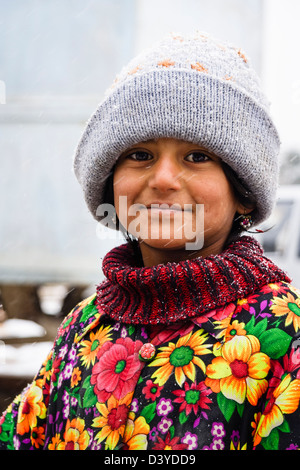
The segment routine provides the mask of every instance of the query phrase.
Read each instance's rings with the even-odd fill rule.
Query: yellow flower
[[[190,333],[180,338],[175,345],[171,342],[166,346],[160,348],[160,351],[150,365],[154,367],[159,365],[159,367],[152,375],[158,385],[161,386],[165,384],[172,373],[174,372],[176,381],[181,387],[187,376],[190,380],[195,381],[196,370],[195,366],[200,367],[205,373],[205,364],[198,356],[211,353],[211,351],[206,347],[210,347],[212,345],[203,345],[207,338],[208,334],[203,334],[203,330],[199,330],[195,334]]]
[[[247,450],[247,443],[245,443],[242,447],[241,449],[240,444],[240,443],[239,441],[237,445],[231,441],[230,446],[230,450]]]
[[[251,405],[255,406],[258,400],[267,389],[268,383],[265,378],[269,372],[270,366],[270,358],[265,354],[260,352],[260,344],[258,339],[251,335],[236,335],[231,340],[226,342],[222,347],[220,356],[213,359],[211,364],[208,365],[206,372],[207,376],[205,383],[216,393],[222,392],[225,397],[233,400],[240,404],[244,402],[246,397]]]
[[[68,419],[64,436],[65,446],[64,450],[84,450],[88,447],[90,437],[87,430],[85,430],[85,423],[83,419],[78,418],[74,418],[71,422]]]
[[[82,346],[79,351],[79,356],[82,356],[81,359],[82,364],[87,367],[90,367],[91,363],[93,366],[98,352],[101,347],[105,342],[110,340],[110,338],[112,327],[105,327],[102,325],[96,333],[91,332],[89,339],[82,342]]]
[[[237,301],[237,305],[240,306],[246,305],[248,303],[248,299],[246,298],[242,298],[244,299],[240,299]]]
[[[149,434],[150,428],[146,421],[144,417],[141,416],[134,420],[135,416],[133,412],[130,412],[128,418],[125,429],[123,438],[124,446],[122,450],[147,450],[147,435]]]
[[[292,380],[291,376],[289,373],[275,389],[272,396],[260,418],[260,419],[257,425],[254,441],[254,445],[258,445],[263,437],[267,437],[274,428],[280,426],[284,420],[284,414],[290,414],[296,411],[299,405],[300,395],[300,380],[298,379]]]
[[[97,403],[96,406],[101,415],[93,420],[93,426],[101,428],[101,431],[97,432],[96,438],[100,443],[106,438],[105,449],[111,450],[115,448],[118,443],[120,437],[122,438],[125,430],[125,426],[127,419],[133,393],[133,391],[118,401],[112,394],[108,399],[106,403]]]
[[[296,332],[297,332],[300,327],[300,292],[295,289],[290,289],[295,293],[297,297],[294,297],[291,292],[288,292],[286,296],[279,297],[275,297],[272,301],[271,310],[274,312],[275,316],[282,316],[287,315],[285,323],[286,326],[292,323]]]
[[[45,419],[46,413],[46,407],[42,400],[43,400],[43,395],[41,387],[39,385],[41,381],[32,383],[33,384],[27,391],[22,399],[19,409],[17,427],[17,433],[22,435],[28,432],[37,426],[37,418]]]
[[[52,440],[48,447],[49,450],[64,450],[65,448],[65,444],[61,439],[59,434],[56,434],[53,438],[52,436]]]

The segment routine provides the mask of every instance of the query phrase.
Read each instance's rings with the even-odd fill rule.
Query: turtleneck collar
[[[281,281],[290,282],[289,277],[270,260],[264,256],[261,245],[252,237],[242,236],[230,244],[221,254],[173,263],[161,264],[151,267],[137,267],[132,248],[128,243],[112,249],[104,258],[102,267],[106,280],[97,287],[97,295],[96,304],[99,310],[115,320],[131,324],[167,324],[186,319],[200,316],[210,311],[247,296],[269,283]]]

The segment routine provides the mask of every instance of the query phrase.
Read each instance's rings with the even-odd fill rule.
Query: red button
[[[146,362],[152,360],[155,355],[156,351],[155,346],[151,343],[145,343],[141,348],[139,352],[139,356],[141,361],[145,361]]]

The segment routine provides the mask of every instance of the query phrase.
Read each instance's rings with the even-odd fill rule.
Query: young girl
[[[300,355],[298,351],[300,318],[300,292],[291,286],[289,277],[263,255],[262,247],[251,237],[240,233],[267,219],[273,207],[277,188],[279,139],[255,74],[242,51],[201,34],[190,37],[172,36],[134,60],[123,70],[87,125],[75,155],[75,170],[89,208],[96,219],[127,233],[128,241],[107,254],[103,261],[104,282],[98,286],[96,294],[77,305],[62,323],[52,350],[30,386],[9,406],[0,421],[0,449],[196,450],[209,449],[297,449],[300,444],[299,410],[300,388]]]

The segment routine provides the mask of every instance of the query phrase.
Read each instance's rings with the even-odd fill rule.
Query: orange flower
[[[150,428],[146,421],[144,417],[141,416],[134,420],[135,416],[133,412],[130,412],[128,418],[124,432],[123,440],[125,445],[122,450],[147,450],[147,435],[149,434]]]
[[[284,420],[284,414],[290,414],[296,411],[299,405],[300,395],[300,380],[298,379],[292,380],[291,375],[289,373],[275,389],[272,397],[268,403],[263,413],[257,426],[254,441],[254,445],[258,445],[263,437],[267,437],[274,428],[280,426]]]
[[[224,344],[220,352],[220,356],[213,359],[211,364],[208,365],[206,372],[207,376],[205,383],[216,393],[222,392],[225,397],[233,400],[240,404],[247,398],[251,405],[255,406],[258,400],[266,390],[268,383],[265,378],[269,372],[270,366],[270,358],[265,354],[260,352],[260,344],[258,339],[251,335],[236,335],[229,341]]]
[[[241,336],[246,335],[245,325],[242,321],[241,323],[236,320],[230,322],[231,318],[230,318],[215,322],[217,326],[216,327],[222,331],[217,335],[217,338],[224,337],[225,342],[226,341],[231,340],[235,335],[239,335]]]
[[[73,387],[77,385],[80,382],[81,378],[81,370],[77,367],[75,367],[72,373],[71,382],[71,387]]]
[[[292,323],[296,332],[297,332],[300,327],[300,292],[295,289],[291,290],[297,295],[296,299],[289,291],[286,296],[279,297],[275,297],[272,301],[271,310],[274,312],[275,316],[282,316],[287,315],[285,323],[286,326]]]
[[[59,434],[56,434],[53,438],[52,436],[52,440],[48,447],[49,450],[64,450],[65,448],[65,444],[61,439]]]
[[[37,448],[41,447],[44,443],[45,439],[45,436],[44,427],[39,427],[33,428],[31,434],[31,441],[33,445]]]
[[[123,437],[128,414],[133,393],[132,391],[118,401],[112,394],[107,400],[107,404],[98,402],[96,406],[101,415],[93,420],[93,426],[101,428],[101,430],[97,433],[96,438],[99,443],[106,439],[105,449],[111,450],[115,448],[118,443],[120,437]]]
[[[71,422],[68,420],[64,436],[65,442],[65,450],[84,450],[88,447],[90,437],[88,433],[85,429],[85,424],[83,419],[78,418],[74,418]]]
[[[28,432],[37,426],[37,418],[45,419],[46,413],[46,407],[42,400],[43,400],[43,395],[42,390],[35,381],[32,386],[28,390],[25,394],[20,405],[19,410],[17,428],[17,433],[22,435]]]

